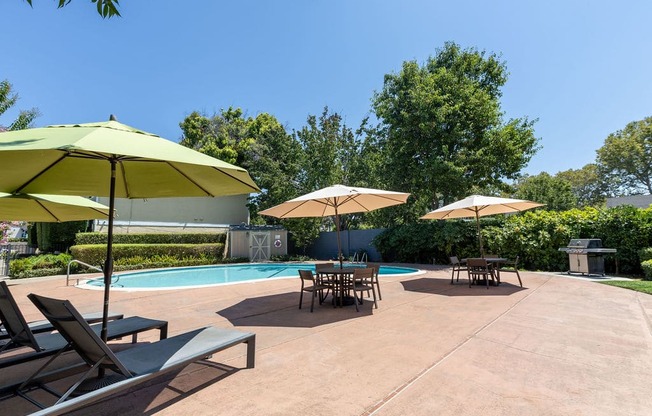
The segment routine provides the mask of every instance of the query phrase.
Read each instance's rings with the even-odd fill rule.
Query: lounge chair
[[[5,357],[0,356],[0,368],[3,368],[44,357],[53,355],[67,346],[68,343],[60,333],[40,333],[34,334],[30,329],[15,301],[7,289],[0,297],[0,318],[4,322],[9,338],[7,342],[0,347],[0,352],[21,347],[27,347],[33,350],[23,353],[18,353]],[[107,326],[107,339],[111,340],[125,337],[131,335],[134,344],[137,340],[137,334],[144,331],[155,329],[159,329],[161,339],[167,338],[168,322],[135,316],[109,322]],[[101,323],[91,325],[92,330],[99,334],[101,330]],[[0,285],[0,290],[7,287]]]
[[[255,359],[255,334],[233,330],[208,327],[198,329],[156,342],[140,345],[114,353],[100,338],[84,320],[69,301],[53,299],[31,294],[29,298],[35,304],[67,341],[70,346],[80,355],[89,368],[54,404],[33,415],[56,415],[69,412],[168,372],[183,368],[189,364],[206,358],[217,352],[241,343],[247,343],[247,368],[253,368]],[[71,393],[84,381],[89,379],[94,371],[101,368],[114,372],[125,379],[121,380],[80,396],[68,399]],[[43,406],[22,393],[43,370],[45,365],[19,387],[19,394],[39,406]]]
[[[52,332],[54,329],[49,321],[45,320],[28,322],[27,325],[32,333]],[[16,304],[15,300],[12,295],[6,282],[0,280],[0,305],[4,302],[10,303],[9,307],[14,307]],[[92,323],[102,322],[102,312],[94,312],[96,313],[83,314],[82,316],[87,323]],[[1,316],[1,312],[2,306],[0,306],[0,340],[11,339],[9,332],[5,329],[4,320]],[[121,319],[125,316],[121,313],[109,312],[108,319],[110,321]],[[16,305],[14,309],[18,309]]]

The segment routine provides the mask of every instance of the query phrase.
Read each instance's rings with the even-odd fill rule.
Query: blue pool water
[[[208,266],[196,267],[188,267],[119,274],[114,276],[112,287],[118,290],[148,290],[173,289],[183,287],[209,286],[223,284],[228,284],[278,278],[297,277],[300,269],[315,271],[314,264],[278,264],[253,263],[253,264]],[[380,266],[380,275],[393,275],[417,273],[418,269],[390,266]],[[102,278],[86,281],[85,287],[92,288],[100,288],[104,286]]]

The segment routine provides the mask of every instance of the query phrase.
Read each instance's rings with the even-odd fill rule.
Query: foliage
[[[2,80],[0,83],[0,117],[9,109],[15,105],[19,98],[17,93],[13,92],[13,86],[6,80]],[[20,111],[17,119],[12,122],[8,125],[7,129],[11,131],[16,130],[25,129],[31,126],[35,118],[39,116],[39,111],[35,108],[32,109]],[[0,126],[0,131],[4,130]]]
[[[500,106],[500,89],[507,81],[506,65],[494,54],[488,55],[473,49],[463,50],[455,43],[448,43],[422,66],[413,61],[404,62],[400,73],[386,75],[383,90],[374,96],[373,109],[381,123],[376,134],[369,136],[377,142],[382,167],[378,170],[389,189],[408,191],[413,195],[413,202],[400,207],[406,220],[414,219],[428,211],[467,195],[475,187],[503,187],[503,179],[514,179],[535,153],[538,140],[534,137],[533,122],[526,118],[503,121]]]
[[[305,262],[315,260],[311,258],[311,257],[303,255],[275,255],[270,257],[271,262],[272,261],[281,262]]]
[[[10,262],[9,275],[14,278],[38,277],[43,276],[63,274],[67,273],[67,265],[72,259],[71,254],[61,254],[56,255],[50,254],[44,255],[32,256],[19,259],[15,259]]]
[[[114,234],[114,244],[196,244],[225,243],[226,239],[226,233],[182,233],[156,234],[152,233],[150,234]],[[92,232],[87,233],[76,233],[75,243],[79,245],[106,244],[108,237],[106,233]]]
[[[598,169],[604,178],[605,182],[615,184],[617,188],[617,195],[628,195],[644,193],[652,194],[652,117],[648,117],[642,120],[631,122],[623,129],[609,135],[601,148],[597,150],[597,161]]]
[[[476,256],[479,251],[479,245],[477,237],[476,221],[456,220],[452,221],[423,222],[411,224],[401,225],[387,229],[373,239],[372,243],[381,254],[383,261],[390,262],[413,263],[427,263],[448,264],[450,256],[456,255],[461,258]]]
[[[140,257],[145,258],[156,258],[156,256],[169,256],[181,260],[193,257],[201,258],[202,256],[211,258],[216,262],[223,257],[224,244],[218,243],[212,244],[113,244],[113,250],[114,262],[120,264],[121,259],[126,258]],[[75,259],[94,266],[101,267],[104,263],[106,256],[106,249],[105,245],[77,245],[70,248],[70,252]]]
[[[610,281],[600,282],[600,283],[636,291],[649,294],[652,294],[652,283],[647,281],[641,281],[634,280],[630,281]]]
[[[639,252],[639,257],[641,261],[643,261],[652,260],[652,247],[648,247],[641,249]]]
[[[641,262],[641,267],[644,273],[645,279],[646,280],[652,280],[652,259],[650,260],[646,260]],[[652,289],[651,291],[648,293],[652,293]]]
[[[116,16],[121,16],[117,8],[119,4],[119,0],[91,0],[91,2],[96,4],[97,12],[104,18]],[[62,8],[71,2],[71,0],[58,0],[58,4],[57,8]],[[32,0],[24,0],[32,7]]]
[[[149,269],[171,267],[182,267],[208,265],[219,263],[218,259],[213,256],[201,254],[196,256],[182,257],[171,255],[160,254],[149,257],[141,256],[126,257],[121,258],[114,263],[114,272],[132,270]]]
[[[601,207],[605,204],[606,197],[612,195],[608,185],[602,181],[596,164],[592,163],[586,165],[580,169],[575,170],[573,169],[556,173],[555,177],[566,181],[570,183],[571,189],[577,200],[577,204],[579,208],[588,206]]]
[[[617,249],[617,254],[605,256],[605,269],[612,273],[635,275],[642,273],[641,262],[650,251],[641,252],[640,247],[652,246],[652,209],[641,209],[626,206],[607,209],[584,208],[560,212],[537,210],[506,216],[481,217],[481,230],[486,251],[513,259],[518,255],[523,268],[529,270],[568,271],[568,254],[558,249],[566,246],[572,238],[601,238],[603,246]],[[461,258],[479,256],[475,221],[447,220],[443,221],[405,225],[390,228],[377,236],[373,243],[386,262],[431,263],[448,264],[448,256],[455,255]]]
[[[38,247],[42,252],[65,251],[75,243],[75,235],[81,231],[85,231],[88,225],[88,221],[69,221],[71,222],[51,223],[36,223]]]
[[[519,179],[516,185],[516,191],[514,195],[516,198],[534,201],[541,203],[546,204],[545,209],[559,211],[571,209],[577,207],[577,199],[572,190],[571,184],[567,181],[556,176],[554,177],[545,172],[532,176],[525,176]]]

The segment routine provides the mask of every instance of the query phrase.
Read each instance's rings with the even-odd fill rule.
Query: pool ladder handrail
[[[366,263],[367,261],[367,254],[366,252],[362,252],[362,253],[360,256],[360,258],[358,258],[358,252],[356,252],[353,257],[352,263]]]
[[[66,286],[69,286],[70,272],[70,267],[72,263],[75,263],[80,264],[89,268],[103,273],[103,269],[99,267],[91,265],[81,261],[74,259],[68,263],[67,268]],[[113,275],[112,277],[112,281],[111,285],[112,285],[116,284],[119,280],[119,276]],[[76,284],[79,284],[79,278],[77,278]],[[114,282],[113,278],[116,278]]]

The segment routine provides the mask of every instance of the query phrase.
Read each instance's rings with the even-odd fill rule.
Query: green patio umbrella
[[[83,124],[57,125],[0,133],[0,191],[11,193],[41,193],[86,196],[109,196],[110,213],[114,212],[115,197],[132,198],[219,196],[251,193],[260,191],[246,170],[198,152],[157,136],[120,123],[112,116],[110,121]],[[107,252],[104,270],[104,315],[101,336],[106,341],[106,327],[109,303],[110,283],[113,269],[112,252],[114,215],[109,215]]]
[[[83,220],[107,218],[109,213],[109,207],[80,196],[73,196],[38,194],[13,194],[0,192],[0,220],[5,221],[61,222]]]

